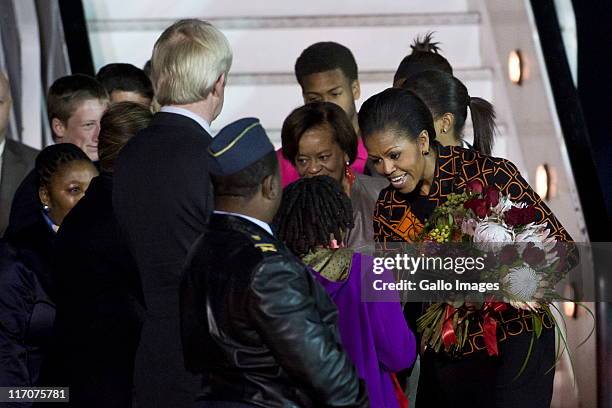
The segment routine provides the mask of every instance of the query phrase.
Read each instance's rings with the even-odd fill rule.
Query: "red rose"
[[[535,221],[536,213],[535,207],[531,206],[524,207],[526,208],[513,207],[505,213],[504,218],[507,224],[511,226],[519,226],[528,224]]]
[[[523,258],[526,263],[533,267],[540,265],[544,261],[545,257],[545,252],[537,247],[532,243],[528,243],[527,248],[523,252]]]
[[[536,208],[532,205],[528,205],[530,206],[525,207],[524,216],[524,223],[527,224],[531,223],[536,221],[536,217],[537,213]]]
[[[486,187],[484,191],[484,195],[487,202],[488,202],[489,206],[494,207],[498,205],[500,198],[500,193],[499,189],[495,186],[491,185]]]
[[[517,249],[512,245],[506,245],[501,251],[499,255],[499,259],[501,264],[506,265],[510,265],[512,264],[518,259],[519,255]]]
[[[569,252],[568,247],[568,243],[561,242],[557,242],[553,250],[554,250],[559,258],[556,269],[556,272],[561,273],[566,273],[568,270],[568,256]]]
[[[484,187],[481,181],[475,179],[467,183],[467,190],[474,193],[479,194],[483,193]]]
[[[464,202],[464,208],[467,209],[472,209],[472,211],[475,207],[477,200],[480,200],[477,198],[473,198]]]
[[[507,224],[511,226],[517,226],[524,225],[524,210],[523,208],[515,207],[510,208],[505,214],[505,219]]]
[[[504,215],[504,219],[506,223],[510,226],[514,226],[521,225],[520,223],[521,219],[520,214],[520,209],[517,207],[511,207]]]
[[[464,207],[467,209],[471,209],[479,218],[483,218],[490,214],[490,208],[485,199],[474,198],[469,200],[464,203]]]
[[[490,207],[486,201],[487,200],[480,200],[475,210],[476,215],[480,218],[484,218],[490,214]]]

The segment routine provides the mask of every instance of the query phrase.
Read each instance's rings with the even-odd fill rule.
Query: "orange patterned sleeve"
[[[539,196],[521,175],[516,166],[508,160],[502,159],[498,164],[494,176],[494,184],[500,189],[502,194],[507,196],[513,201],[517,203],[523,202],[532,205],[536,208],[537,214],[536,219],[538,223],[546,222],[551,233],[558,241],[567,242],[573,241],[572,238],[552,212]]]
[[[415,216],[411,209],[410,204],[403,199],[392,187],[388,187],[382,190],[376,203],[373,219],[374,237],[375,242],[381,243],[394,242],[416,242],[424,227],[423,223]]]

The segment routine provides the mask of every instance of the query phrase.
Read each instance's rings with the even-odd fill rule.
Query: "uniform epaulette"
[[[263,237],[260,235],[255,234],[251,234],[250,237],[253,243],[254,247],[258,249],[263,253],[274,253],[279,251],[275,243],[267,237]]]

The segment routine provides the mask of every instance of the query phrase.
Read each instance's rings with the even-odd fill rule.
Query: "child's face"
[[[97,99],[86,99],[79,105],[65,123],[58,121],[54,123],[54,131],[57,137],[57,143],[71,143],[76,145],[84,151],[92,161],[98,161],[98,137],[100,130],[100,121],[108,106],[108,101]]]

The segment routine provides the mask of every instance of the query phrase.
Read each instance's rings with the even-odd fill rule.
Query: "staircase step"
[[[468,25],[480,23],[480,14],[473,12],[468,13],[391,14],[347,15],[304,15],[294,16],[224,17],[208,18],[207,20],[221,30],[233,30],[256,29],[304,28],[357,27],[406,26],[449,25]],[[93,19],[87,21],[90,32],[129,31],[162,31],[176,20],[175,19],[147,17],[143,18],[105,19]]]
[[[225,104],[221,114],[214,124],[218,128],[241,117],[252,116],[260,118],[264,127],[280,129],[285,118],[293,109],[303,104],[300,88],[292,75],[286,73],[281,75],[269,74],[265,76],[257,75],[230,75],[225,96]],[[458,70],[457,75],[466,85],[471,95],[482,97],[494,103],[490,69],[483,68],[479,69]],[[366,72],[361,74],[361,88],[362,94],[357,107],[369,97],[391,86],[393,72]]]
[[[410,50],[410,45],[415,37],[430,31],[435,31],[435,39],[441,43],[442,52],[456,68],[472,67],[481,65],[479,29],[480,17],[478,13],[396,14],[390,15],[356,16],[327,16],[224,18],[211,21],[223,30],[231,44],[234,54],[232,73],[275,73],[292,72],[295,61],[304,48],[317,41],[335,41],[343,44],[352,49],[361,71],[383,71],[394,70],[402,59]],[[98,20],[88,21],[96,68],[111,62],[128,62],[141,67],[150,56],[154,43],[163,29],[171,24],[172,20]]]
[[[229,80],[232,85],[275,85],[296,84],[296,78],[294,72],[258,73],[238,72],[230,71]],[[474,80],[492,80],[492,70],[489,68],[473,67],[475,68],[461,68],[455,69],[454,75],[463,81]],[[391,84],[395,71],[390,70],[382,71],[369,71],[359,70],[359,79],[361,83],[374,82],[387,82]]]
[[[421,13],[464,12],[468,10],[468,0],[412,0],[408,1],[386,0],[371,1],[367,0],[309,0],[307,5],[296,5],[294,1],[278,0],[255,1],[249,0],[240,0],[224,1],[212,0],[161,2],[143,2],[119,0],[88,0],[84,2],[86,18],[91,19],[102,19],[121,20],[144,16],[154,19],[165,19],[172,20],[197,17],[207,19],[227,17],[262,16],[326,15],[351,14],[360,14],[367,15],[396,12],[401,13],[417,12]]]

